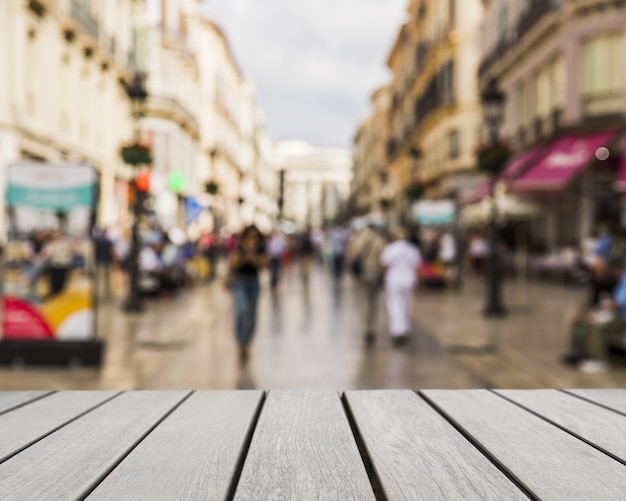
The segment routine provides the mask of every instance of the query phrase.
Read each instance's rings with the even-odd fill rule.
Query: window
[[[448,132],[448,155],[449,159],[455,159],[459,158],[460,154],[460,130],[454,129]]]
[[[617,35],[605,36],[589,40],[584,44],[584,91],[586,95],[609,94],[617,93],[621,92],[624,87],[624,73],[625,69],[624,60],[624,38],[622,33]]]

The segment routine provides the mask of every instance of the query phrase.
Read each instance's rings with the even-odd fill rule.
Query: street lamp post
[[[506,314],[506,310],[503,304],[502,293],[502,281],[501,266],[498,251],[498,225],[497,202],[495,196],[495,187],[498,174],[497,169],[489,173],[489,195],[491,203],[491,210],[489,222],[489,248],[486,303],[483,314],[488,317],[502,316]],[[481,102],[483,110],[483,119],[488,131],[490,148],[497,148],[499,140],[499,129],[503,120],[505,100],[505,94],[499,89],[496,81],[492,80],[481,94]]]
[[[129,285],[128,296],[123,306],[124,310],[128,312],[140,312],[144,310],[144,305],[139,292],[138,281],[139,283],[139,265],[138,260],[140,248],[139,229],[139,220],[142,210],[137,187],[137,165],[141,164],[138,162],[133,165],[132,193],[133,195],[133,219],[131,241],[131,246],[129,258]],[[148,94],[144,84],[144,76],[140,73],[136,73],[132,83],[126,87],[127,94],[130,100],[132,108],[132,114],[135,129],[134,134],[134,147],[138,149],[140,138],[140,119],[144,116],[145,104],[148,98]]]

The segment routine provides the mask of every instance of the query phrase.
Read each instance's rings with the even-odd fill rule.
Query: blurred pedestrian
[[[308,284],[309,279],[315,253],[315,244],[313,234],[309,227],[300,236],[298,245],[299,249],[300,267],[301,277],[304,284]]]
[[[383,270],[380,261],[381,255],[386,245],[386,241],[373,224],[356,236],[356,237],[349,247],[348,256],[349,260],[352,264],[352,268],[359,285],[363,301],[362,305],[364,329],[364,339],[367,345],[373,344],[376,338],[376,331],[378,316],[378,306],[379,292],[382,286]]]
[[[408,241],[405,229],[397,229],[392,233],[394,240],[384,248],[380,260],[385,272],[385,277],[384,281],[387,307],[390,325],[390,332],[394,345],[399,346],[403,345],[407,342],[410,331],[410,320],[412,292],[418,281],[418,271],[422,261],[420,250]]]
[[[276,288],[279,281],[282,262],[287,246],[286,238],[280,230],[274,230],[269,241],[268,246],[270,273],[270,282],[272,289]]]
[[[333,259],[333,272],[335,279],[340,279],[343,274],[346,250],[349,238],[349,234],[347,230],[341,227],[337,227],[332,229],[329,236]]]
[[[111,298],[111,267],[113,263],[113,243],[110,237],[107,229],[97,227],[94,230],[95,250],[96,272],[96,285],[98,292],[98,296],[108,300]],[[102,297],[101,290],[104,286],[104,293]]]
[[[444,268],[444,278],[447,286],[451,287],[455,286],[457,278],[457,268],[456,266],[458,254],[457,243],[455,236],[450,229],[446,229],[441,236],[439,240],[438,253],[438,257]]]
[[[252,340],[256,325],[257,304],[260,292],[259,274],[268,264],[268,256],[264,237],[255,225],[246,227],[242,232],[237,244],[230,253],[229,260],[229,273],[232,278],[232,288],[235,300],[236,318],[236,336],[239,347],[239,358],[241,365],[245,365],[249,358],[249,346]]]
[[[60,294],[64,291],[69,273],[71,268],[73,253],[70,242],[64,238],[59,229],[52,232],[51,240],[46,245],[43,251],[46,257],[50,282],[50,286],[47,300]]]

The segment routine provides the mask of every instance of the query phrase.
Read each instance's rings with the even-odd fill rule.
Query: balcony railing
[[[92,15],[87,5],[80,0],[71,0],[71,15],[87,33],[96,39],[99,39],[99,25],[96,19]]]
[[[417,128],[434,111],[444,106],[454,104],[455,100],[454,87],[454,64],[451,62],[442,67],[439,71],[429,82],[424,93],[416,99],[414,107],[414,117]]]
[[[558,5],[556,0],[535,0],[528,3],[529,7],[524,14],[523,14],[518,22],[517,28],[518,36],[520,39],[529,31],[546,15],[558,9]]]
[[[620,90],[600,93],[588,94],[583,97],[583,115],[586,117],[606,116],[613,115],[624,114],[626,109],[626,101],[624,93]]]

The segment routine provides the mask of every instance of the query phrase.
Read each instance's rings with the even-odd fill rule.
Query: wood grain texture
[[[53,392],[39,391],[2,391],[0,394],[0,413],[4,413],[18,407],[40,398],[46,395],[49,395]]]
[[[616,413],[562,392],[554,390],[513,390],[507,391],[501,390],[496,392],[551,421],[578,436],[621,459],[626,461],[626,416]]]
[[[337,392],[309,391],[272,391],[267,398],[252,440],[235,495],[235,500],[315,500],[319,499],[360,500],[374,499],[373,491]]]
[[[35,401],[6,414],[0,416],[0,461],[4,460],[9,456],[32,443],[71,420],[114,396],[117,392],[109,391],[98,392],[90,391],[67,391],[53,394],[43,399]]]
[[[516,478],[540,499],[623,499],[626,488],[626,468],[620,463],[564,431],[495,394],[485,390],[456,391],[431,390],[421,392],[447,415]]]
[[[189,392],[157,392],[147,391],[124,393],[38,442],[0,465],[0,492],[3,500],[43,499],[64,501],[82,498],[118,462],[173,408],[186,396]]]
[[[261,391],[239,392],[196,392],[170,415],[108,476],[87,499],[91,500],[115,500],[126,499],[151,501],[164,500],[188,500],[225,499],[240,461],[243,447],[249,434],[263,395]]]
[[[507,500],[528,499],[526,495],[440,415],[412,391],[367,391],[363,392],[347,392],[346,396],[349,406],[387,498],[395,500],[432,499],[480,499]]]
[[[566,392],[596,403],[624,414],[626,414],[626,389],[580,389],[578,390],[565,390]]]

